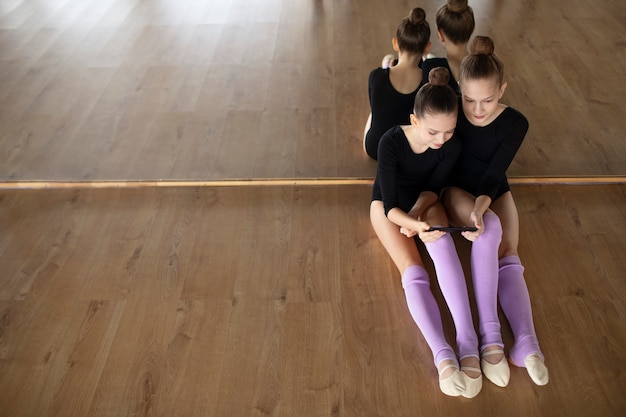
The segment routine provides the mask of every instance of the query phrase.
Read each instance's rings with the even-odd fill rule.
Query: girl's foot
[[[475,357],[468,357],[461,360],[461,369],[465,382],[465,389],[462,395],[466,398],[473,398],[482,390],[482,375],[479,363],[479,359]]]
[[[458,365],[452,360],[447,359],[441,362],[438,369],[440,390],[445,394],[451,396],[458,396],[462,395],[466,387],[463,375],[459,370]]]
[[[497,345],[486,347],[482,352],[481,367],[486,378],[496,385],[501,387],[505,387],[508,385],[510,377],[510,370],[503,350]]]
[[[549,382],[549,377],[548,370],[540,356],[535,354],[533,354],[526,357],[525,362],[525,366],[530,377],[535,384],[541,386],[545,385]]]
[[[385,55],[382,60],[381,65],[382,68],[385,69],[389,68],[395,65],[395,62],[396,58],[394,55],[390,54],[386,55]]]

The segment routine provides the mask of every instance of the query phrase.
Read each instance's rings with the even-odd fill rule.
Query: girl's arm
[[[483,215],[488,209],[491,204],[492,200],[490,196],[484,195],[480,195],[475,199],[474,208],[470,214],[470,221],[478,230],[474,232],[462,232],[462,235],[467,239],[471,241],[475,241],[478,237],[484,233],[484,228]]]
[[[410,215],[397,207],[390,210],[387,217],[392,222],[400,227],[401,233],[410,238],[417,234],[424,243],[436,241],[446,233],[442,231],[427,231],[431,228],[429,224]],[[424,193],[419,196],[421,197]]]
[[[438,162],[435,169],[431,174],[425,189],[433,192],[437,194],[449,184],[449,178],[453,170],[462,151],[462,142],[457,135],[453,135],[444,145],[442,148],[437,151]]]
[[[471,212],[470,217],[473,217],[481,219],[481,227],[482,225],[482,217],[487,210],[491,204],[492,200],[489,196],[485,195],[481,195],[476,198],[473,211]],[[469,219],[474,221],[474,225],[480,229],[479,225],[478,225],[474,219]]]
[[[518,111],[509,107],[509,114],[501,121],[493,123],[506,124],[496,131],[498,146],[493,156],[477,190],[477,195],[487,195],[493,200],[500,184],[502,180],[506,175],[506,171],[512,162],[524,139],[529,127],[527,119]]]
[[[424,232],[431,227],[429,224],[414,217],[404,212],[401,208],[395,207],[389,211],[387,216],[390,221],[402,228],[413,230],[417,232]]]
[[[412,219],[416,219],[421,222],[417,224],[420,228],[413,228],[401,226],[400,231],[403,234],[408,237],[412,237],[419,234],[420,239],[425,242],[430,242],[438,239],[445,232],[426,232],[430,228],[430,224],[421,221],[423,215],[427,208],[439,201],[438,195],[430,191],[423,191],[420,195],[411,210],[407,213]]]

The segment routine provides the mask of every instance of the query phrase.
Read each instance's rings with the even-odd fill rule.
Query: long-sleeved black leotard
[[[378,143],[385,132],[396,125],[409,125],[410,115],[413,111],[415,96],[418,90],[405,94],[398,92],[391,83],[389,77],[389,69],[377,68],[370,72],[368,83],[368,92],[372,117],[370,126],[365,138],[365,146],[367,154],[372,158],[377,160]]]
[[[459,106],[459,114],[455,133],[462,140],[463,150],[452,173],[452,184],[461,188],[475,196],[486,195],[494,201],[510,189],[506,175],[507,170],[523,141],[529,127],[528,121],[522,113],[510,107],[505,108],[489,125],[482,127],[472,125],[465,116],[460,101]]]
[[[408,213],[423,191],[432,191],[438,195],[442,188],[446,185],[453,168],[461,152],[461,142],[455,135],[439,149],[429,149],[419,154],[414,153],[401,126],[396,126],[387,131],[382,137],[379,144],[378,153],[377,175],[374,184],[372,196],[372,201],[377,200],[383,201],[386,215],[393,207],[397,207]]]

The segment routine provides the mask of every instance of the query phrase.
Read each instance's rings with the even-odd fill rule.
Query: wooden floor
[[[546,387],[536,387],[523,369],[513,368],[510,386],[502,390],[487,381],[480,395],[472,400],[447,397],[440,393],[430,351],[407,312],[399,276],[367,221],[370,186],[171,188],[0,191],[1,250],[0,329],[0,416],[362,416],[621,416],[626,410],[626,293],[624,245],[626,186],[534,186],[514,187],[523,221],[520,250],[533,303],[536,328],[552,377]],[[466,267],[468,245],[457,242]],[[505,342],[510,345],[510,332],[505,324]],[[450,339],[451,319],[445,315]]]
[[[368,209],[375,164],[364,155],[360,143],[367,112],[367,74],[390,49],[394,28],[415,4],[406,1],[348,0],[1,0],[0,5],[0,417],[186,416],[377,417],[447,416],[614,417],[626,415],[626,232],[625,47],[626,3],[620,0],[573,0],[569,2],[470,0],[477,18],[476,34],[490,34],[506,66],[508,85],[504,100],[527,114],[532,128],[509,172],[522,223],[520,253],[525,266],[537,330],[552,378],[546,387],[535,387],[523,369],[512,369],[511,385],[503,390],[486,381],[481,395],[471,400],[441,395],[430,353],[407,310],[398,274],[370,227]],[[578,181],[613,179],[613,184],[578,185],[538,184],[548,177],[574,177]],[[434,13],[442,1],[420,1],[434,30]],[[469,243],[456,239],[467,272]],[[443,308],[448,338],[453,339],[451,318]],[[504,339],[509,347],[512,336],[505,322]],[[435,55],[444,52],[432,36]],[[434,280],[436,299],[443,301]]]

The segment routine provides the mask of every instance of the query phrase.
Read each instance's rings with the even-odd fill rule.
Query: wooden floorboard
[[[68,0],[54,3],[28,0],[10,0],[0,5],[0,181],[57,180],[211,180],[257,178],[373,178],[376,165],[365,156],[361,147],[362,129],[368,113],[367,75],[391,49],[391,39],[399,22],[412,6],[405,2],[345,1],[230,0],[205,2],[195,0],[131,1]],[[576,0],[563,4],[536,0],[516,1],[472,0],[477,22],[476,33],[493,36],[497,52],[505,63],[508,86],[503,100],[527,115],[531,129],[508,174],[521,177],[596,176],[626,175],[624,101],[626,95],[623,21],[626,17],[626,3],[618,0]],[[422,1],[432,28],[433,53],[444,55],[435,33],[434,13],[442,1]]]
[[[55,416],[170,415],[221,416],[227,415],[320,416],[500,415],[521,416],[622,416],[626,410],[626,315],[624,269],[626,185],[515,185],[513,190],[522,222],[520,252],[534,309],[535,325],[552,379],[546,387],[536,387],[523,369],[513,368],[510,385],[503,390],[486,381],[482,393],[473,400],[449,398],[440,393],[431,354],[407,311],[398,273],[372,231],[368,216],[370,185],[350,185],[250,187],[208,187],[23,190],[0,190],[0,416]],[[469,244],[455,239],[467,272]],[[443,308],[447,337],[453,338],[452,322]],[[511,334],[504,322],[504,342],[510,347]],[[440,304],[442,298],[433,280],[433,289]]]

